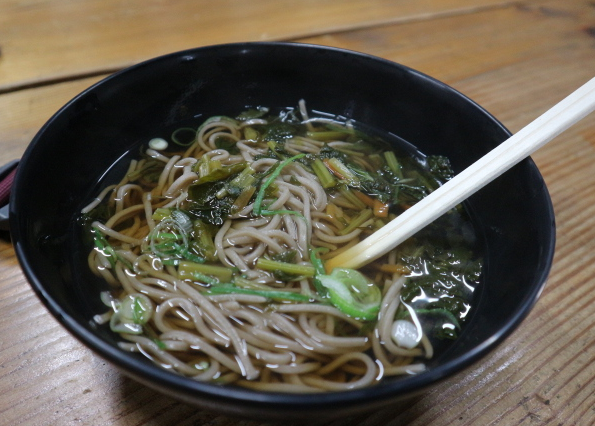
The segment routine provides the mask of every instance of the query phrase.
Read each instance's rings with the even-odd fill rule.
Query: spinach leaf
[[[454,172],[448,158],[443,156],[427,156],[427,163],[429,168],[429,172],[438,179],[443,182],[450,180],[454,176]]]
[[[215,141],[215,146],[220,149],[223,149],[227,151],[232,155],[236,155],[240,153],[240,151],[236,144],[236,141],[226,137],[218,137]]]
[[[209,224],[221,226],[229,215],[233,200],[229,196],[218,198],[217,195],[225,186],[226,182],[222,181],[216,181],[212,182],[208,182],[198,185],[194,184],[189,187],[188,192],[187,200],[189,204],[187,208],[188,213],[195,219],[199,219]]]
[[[287,139],[291,138],[295,136],[303,134],[304,130],[301,128],[302,126],[286,121],[275,120],[265,126],[265,130],[263,134],[263,139],[268,141],[283,142]]]
[[[447,312],[462,323],[468,311],[474,288],[478,285],[482,270],[482,260],[474,255],[468,240],[463,248],[457,243],[453,245],[452,241],[459,241],[465,238],[457,224],[460,218],[457,212],[454,217],[444,217],[419,233],[399,247],[398,256],[400,260],[412,273],[401,291],[401,299],[420,314],[424,327],[430,329],[436,338],[454,338],[457,334],[457,327],[448,327],[444,325],[449,322],[441,315],[429,315],[438,312]],[[407,314],[403,307],[400,314]],[[458,235],[454,239],[453,234]]]

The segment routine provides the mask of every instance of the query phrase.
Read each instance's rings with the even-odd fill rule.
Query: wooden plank
[[[2,139],[1,143],[3,148],[0,152],[0,165],[21,157],[28,144],[47,120],[64,105],[76,95],[98,81],[102,77],[91,77],[83,79],[32,89],[27,89],[0,95],[0,134]]]
[[[44,1],[7,0],[0,3],[0,93],[20,87],[77,76],[109,72],[158,55],[198,46],[237,41],[283,40],[398,22],[425,19],[429,17],[464,13],[511,4],[511,0],[448,0],[406,1],[378,0],[363,2],[359,0],[317,0],[265,1],[222,0],[215,3],[207,0],[186,0],[170,2],[164,8],[162,0],[81,0],[74,2],[66,0]]]
[[[517,101],[520,87],[524,92],[519,95],[545,101],[542,111],[593,76],[592,59],[593,28],[595,24],[595,8],[589,1],[551,2],[534,5],[518,5],[466,15],[430,19],[403,25],[390,26],[307,38],[300,41],[364,51],[409,66],[454,86],[496,115],[515,131],[532,118]],[[558,63],[573,70],[554,75],[549,69]]]

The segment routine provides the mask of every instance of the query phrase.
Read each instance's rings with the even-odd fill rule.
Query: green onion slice
[[[330,275],[317,275],[316,279],[328,292],[328,296],[332,304],[345,314],[357,319],[369,321],[376,318],[381,305],[381,293],[379,288],[375,285],[370,283],[368,279],[356,270],[344,268],[335,268]]]

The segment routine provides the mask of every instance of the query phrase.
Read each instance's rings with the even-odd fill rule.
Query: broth
[[[232,384],[269,391],[310,392],[354,389],[375,384],[384,377],[424,372],[429,360],[459,335],[471,309],[473,292],[480,282],[481,260],[474,228],[463,206],[458,206],[386,255],[359,270],[336,269],[328,275],[324,270],[324,261],[360,241],[449,179],[453,173],[446,157],[424,156],[396,137],[345,119],[307,112],[305,103],[273,113],[263,107],[250,108],[233,117],[219,116],[174,129],[168,140],[156,138],[142,144],[140,156],[122,158],[105,176],[93,202],[82,210],[80,224],[91,270],[106,286],[100,297],[107,311],[94,319],[120,335],[122,350],[139,352],[165,368],[201,381]]]

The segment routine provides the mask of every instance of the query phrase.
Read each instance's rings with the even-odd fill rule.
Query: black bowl
[[[84,290],[86,274],[78,261],[83,256],[72,236],[72,223],[83,202],[90,199],[99,179],[118,158],[137,147],[138,143],[160,131],[196,117],[241,111],[247,104],[286,108],[305,98],[309,108],[351,118],[399,136],[428,154],[447,155],[457,173],[510,136],[508,131],[481,107],[446,85],[412,69],[368,55],[326,47],[280,43],[245,43],[198,48],[153,59],[112,75],[77,96],[50,119],[32,141],[20,163],[10,207],[10,227],[19,261],[33,288],[52,314],[83,343],[138,381],[183,400],[228,413],[271,418],[340,416],[380,407],[415,394],[470,365],[491,350],[515,329],[536,302],[549,272],[554,252],[555,228],[552,205],[544,182],[532,160],[526,159],[467,201],[485,242],[485,264],[482,284],[476,296],[474,314],[460,337],[449,350],[430,363],[428,371],[418,375],[389,379],[374,387],[354,391],[313,394],[288,394],[259,392],[241,388],[201,383],[170,373],[141,358],[118,349],[115,335],[93,323],[92,316],[102,312],[96,291]]]

